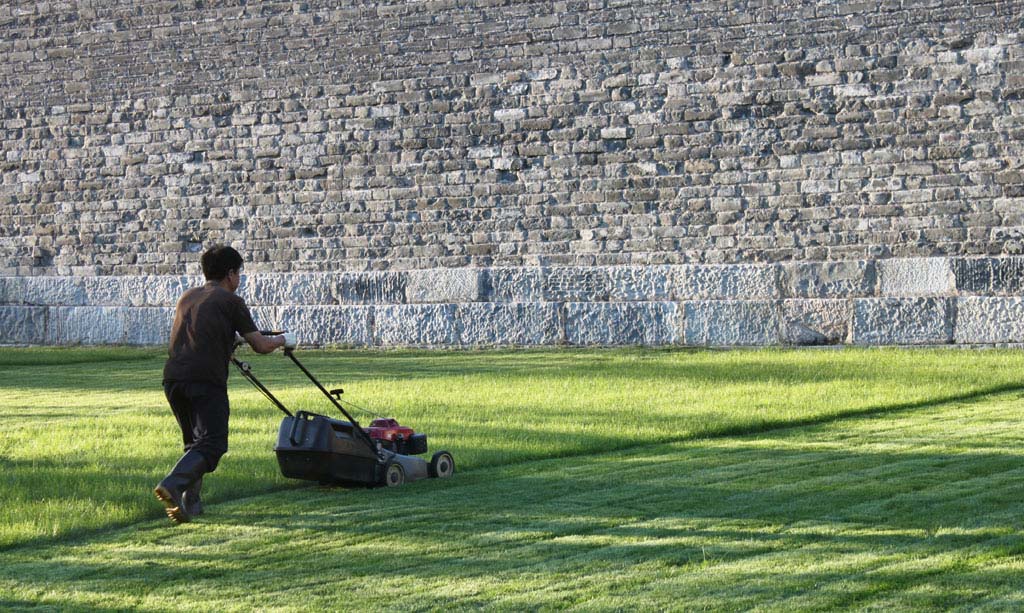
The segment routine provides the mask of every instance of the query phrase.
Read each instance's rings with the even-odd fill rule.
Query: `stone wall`
[[[1024,252],[1024,1],[736,2],[439,0],[423,2],[310,2],[26,2],[0,6],[0,312],[1,342],[162,342],[168,306],[205,247],[223,241],[245,252],[254,295],[266,320],[305,326],[314,342],[363,345],[592,344],[1017,343],[1019,254]]]

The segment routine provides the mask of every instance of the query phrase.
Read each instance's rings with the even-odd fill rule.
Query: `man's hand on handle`
[[[274,334],[258,331],[254,331],[245,335],[245,341],[258,353],[264,354],[273,352],[277,348],[293,349],[297,347],[297,338],[294,332],[272,333]]]

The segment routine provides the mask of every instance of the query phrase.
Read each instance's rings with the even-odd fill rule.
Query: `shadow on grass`
[[[431,437],[431,451],[444,447],[454,452],[461,474],[479,474],[484,469],[555,459],[585,462],[588,456],[631,449],[643,449],[651,445],[792,430],[853,418],[897,414],[958,403],[969,403],[1010,392],[1024,392],[1024,386],[1004,385],[968,393],[913,402],[851,410],[836,414],[825,414],[803,419],[767,419],[751,423],[733,425],[704,420],[700,414],[684,417],[665,431],[656,429],[646,438],[624,433],[611,435],[588,432],[535,428],[530,423],[517,426],[476,424],[460,438],[459,429]],[[0,545],[0,550],[40,546],[162,516],[162,509],[151,501],[150,490],[154,484],[153,467],[171,468],[177,451],[140,458],[132,455],[130,464],[112,461],[107,468],[76,460],[57,461],[44,459],[14,460],[0,455],[0,468],[3,472],[5,488],[35,498],[69,496],[96,509],[116,500],[138,509],[125,521],[95,524],[67,529],[58,535],[33,537]],[[247,464],[245,474],[220,469],[207,482],[216,484],[218,495],[214,502],[222,503],[244,496],[298,488],[309,485],[298,481],[285,484],[253,481],[253,473],[268,475],[277,473],[276,461],[269,449],[273,440],[272,436],[267,439],[268,453],[258,461],[260,465]],[[254,425],[235,424],[235,432],[248,432]],[[267,410],[271,423],[276,424],[280,416]],[[127,491],[145,504],[125,497]],[[175,449],[175,441],[168,441],[167,450]],[[242,460],[228,457],[229,466]],[[261,429],[270,433],[277,428],[269,426]]]
[[[411,608],[425,596],[408,586],[432,586],[442,577],[446,586],[514,583],[519,578],[543,577],[584,598],[595,582],[625,582],[623,596],[641,591],[663,606],[678,597],[709,597],[740,609],[815,589],[817,607],[871,603],[889,594],[929,587],[916,603],[923,608],[967,604],[1019,584],[1018,574],[989,567],[1024,554],[1018,501],[1024,493],[1019,455],[874,452],[748,446],[697,442],[652,448],[641,454],[618,453],[575,466],[547,460],[526,473],[506,468],[497,477],[479,474],[460,480],[422,482],[397,490],[326,490],[310,488],[260,499],[260,504],[215,505],[200,521],[205,531],[142,526],[131,534],[132,550],[119,557],[115,545],[125,534],[108,534],[76,553],[73,545],[54,560],[38,559],[36,551],[17,550],[0,571],[0,578],[31,585],[50,585],[54,580],[70,591],[134,598],[148,575],[150,581],[187,583],[224,599],[251,602],[253,584],[267,607],[296,594],[297,578],[281,569],[317,569],[321,574],[303,606],[317,608],[353,588],[373,586],[393,594],[388,606]],[[525,606],[552,606],[552,589],[522,594]],[[488,591],[475,590],[455,604],[461,607],[487,603]],[[773,556],[801,559],[803,566],[766,563]],[[90,561],[89,547],[104,550],[104,561]],[[350,605],[360,603],[356,588]],[[711,567],[729,569],[716,576]]]

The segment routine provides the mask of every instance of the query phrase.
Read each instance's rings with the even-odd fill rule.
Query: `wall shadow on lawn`
[[[430,584],[439,577],[456,586],[460,581],[498,583],[522,577],[550,576],[570,589],[586,589],[587,578],[621,574],[649,593],[719,596],[732,604],[743,602],[734,585],[760,586],[757,602],[814,589],[835,592],[823,601],[831,606],[872,602],[883,594],[928,584],[933,593],[921,595],[920,606],[956,606],[1019,583],[1018,574],[988,567],[1020,556],[1024,549],[1018,501],[1024,493],[1020,455],[870,452],[749,446],[697,441],[606,455],[594,463],[541,462],[527,473],[507,468],[496,474],[416,484],[395,490],[302,489],[280,495],[212,506],[194,527],[144,526],[64,547],[54,561],[38,558],[40,552],[18,549],[0,571],[1,578],[45,585],[51,576],[63,577],[69,589],[133,597],[141,574],[151,572],[163,582],[191,582],[210,593],[224,578],[240,573],[263,594],[294,592],[295,578],[281,569],[319,569],[341,581],[394,589],[396,608],[414,604],[403,598],[405,584]],[[756,562],[747,570],[733,566],[716,584],[710,568],[774,555],[806,557],[800,570]],[[118,541],[127,536],[134,545],[119,564],[109,562]],[[90,562],[89,548],[100,547],[107,562]],[[630,575],[635,565],[647,565],[640,576]],[[970,573],[968,593],[959,577]],[[698,581],[712,581],[697,592]],[[250,560],[257,542],[258,560]]]
[[[642,452],[653,444],[774,432],[781,438],[787,432],[848,418],[892,415],[946,404],[976,402],[992,395],[1024,390],[1024,386],[1001,386],[966,394],[903,404],[871,407],[849,411],[841,415],[827,414],[805,419],[764,420],[743,424],[706,425],[701,413],[681,420],[670,429],[656,427],[649,431],[618,431],[612,434],[574,430],[546,429],[526,423],[513,427],[505,423],[487,425],[475,424],[472,429],[460,435],[457,427],[449,432],[431,433],[431,451],[439,449],[444,441],[461,443],[443,445],[454,453],[461,474],[479,474],[482,469],[556,459],[571,467],[576,462],[591,462],[590,455],[635,448]],[[159,453],[104,460],[98,464],[75,459],[48,459],[16,460],[0,455],[0,467],[7,476],[4,485],[32,497],[70,498],[99,508],[111,502],[124,505],[132,511],[125,520],[72,528],[57,535],[38,536],[0,544],[0,550],[29,546],[40,546],[60,540],[82,537],[99,530],[121,527],[135,521],[162,517],[162,509],[151,498],[151,488],[173,464],[178,454],[176,439],[168,439]],[[266,452],[247,450],[245,454],[226,457],[223,466],[209,479],[217,493],[211,502],[229,501],[241,494],[259,494],[309,486],[305,482],[281,480],[271,448],[276,437],[276,425],[279,415],[267,408],[273,426],[255,426],[248,421],[235,424],[235,434],[247,433],[255,427],[266,432]],[[254,475],[273,475],[271,479],[254,481]]]

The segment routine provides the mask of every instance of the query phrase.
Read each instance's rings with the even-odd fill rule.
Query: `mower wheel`
[[[446,451],[438,451],[433,456],[429,464],[428,471],[430,477],[435,478],[446,478],[451,477],[455,469],[455,464],[452,455]]]
[[[402,485],[405,480],[405,472],[402,466],[397,463],[392,463],[387,465],[385,472],[385,485],[389,487],[396,487]]]

